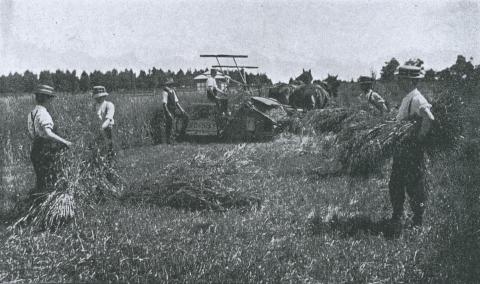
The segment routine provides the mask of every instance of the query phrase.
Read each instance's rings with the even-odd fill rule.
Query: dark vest
[[[168,94],[167,101],[167,106],[170,110],[174,110],[176,108],[175,97],[175,92],[173,90],[166,88],[162,89]]]

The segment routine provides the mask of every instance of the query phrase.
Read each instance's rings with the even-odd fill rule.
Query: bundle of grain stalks
[[[426,148],[427,153],[431,155],[452,149],[454,147],[458,144],[458,140],[462,137],[463,128],[468,118],[465,117],[465,105],[462,99],[462,94],[456,90],[445,92],[433,101],[432,106],[432,112],[435,116],[435,120],[429,133],[427,139],[429,147]]]
[[[62,151],[58,156],[58,165],[59,171],[57,180],[50,190],[42,193],[33,195],[26,201],[27,205],[26,212],[22,212],[22,217],[12,226],[15,227],[22,224],[29,224],[41,228],[55,230],[60,227],[71,222],[75,222],[79,217],[83,216],[83,210],[90,204],[105,200],[107,198],[118,198],[119,186],[112,183],[105,174],[107,167],[103,164],[93,164],[86,156],[82,148],[77,148],[66,151]],[[112,168],[107,172],[115,172]]]
[[[346,172],[353,175],[364,175],[370,173],[382,166],[385,161],[392,156],[395,148],[400,145],[407,139],[415,140],[420,126],[419,122],[392,122],[378,124],[367,128],[368,123],[364,124],[364,128],[351,129],[347,128],[340,133],[339,137],[342,147],[340,158]],[[424,147],[425,151],[430,154],[446,151],[454,147],[462,132],[462,128],[463,124],[462,119],[463,105],[460,95],[454,92],[445,92],[432,102],[432,112],[436,118],[429,133],[424,141],[419,146]]]
[[[346,130],[341,139],[345,139],[340,154],[340,160],[343,165],[346,172],[352,175],[362,175],[370,173],[382,166],[384,161],[392,156],[395,146],[401,143],[414,132],[415,124],[411,122],[400,123],[390,122],[381,124],[369,129],[352,131]],[[350,140],[345,138],[350,136]],[[350,134],[346,136],[347,131]]]

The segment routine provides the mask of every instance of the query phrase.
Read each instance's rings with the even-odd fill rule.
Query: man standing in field
[[[174,143],[175,139],[174,135],[175,131],[172,127],[175,127],[175,119],[178,117],[182,121],[180,135],[184,136],[189,120],[188,116],[180,104],[175,90],[173,86],[175,84],[173,78],[168,78],[163,86],[162,93],[162,104],[165,116],[165,124],[167,143],[170,144]],[[177,107],[180,112],[179,115],[176,111]]]
[[[105,100],[108,95],[104,86],[94,86],[92,96],[95,101],[95,114],[98,119],[97,123],[98,123],[100,133],[98,133],[97,140],[100,147],[100,157],[106,161],[110,165],[115,155],[113,143],[112,129],[114,125],[114,118],[115,108],[113,103]]]
[[[47,85],[41,85],[34,91],[36,106],[29,114],[27,120],[28,131],[33,142],[30,155],[36,177],[36,186],[34,191],[30,192],[31,195],[41,194],[53,189],[53,187],[58,178],[58,174],[60,170],[59,166],[59,153],[62,148],[71,146],[72,143],[59,136],[55,133],[55,129],[53,120],[48,110],[51,106],[52,99],[57,96],[53,93],[53,88]]]
[[[375,113],[383,114],[389,111],[388,110],[385,100],[377,93],[372,90],[374,82],[373,78],[366,76],[359,76],[358,82],[362,91],[359,97],[361,101],[367,105],[368,109]]]
[[[421,67],[404,65],[399,67],[397,77],[399,87],[402,92],[406,94],[401,103],[396,119],[399,121],[409,120],[418,122],[420,126],[415,134],[405,140],[394,152],[392,170],[389,183],[389,188],[390,198],[393,209],[392,222],[394,234],[398,235],[402,227],[402,220],[404,212],[404,207],[405,193],[407,193],[410,199],[410,204],[414,215],[412,220],[414,226],[421,226],[423,221],[423,215],[426,201],[425,182],[426,169],[425,165],[424,152],[421,145],[433,122],[434,117],[430,110],[431,105],[419,91],[417,87],[418,82],[424,77]]]
[[[216,104],[217,108],[222,115],[225,115],[228,111],[228,98],[227,98],[225,93],[217,86],[215,77],[217,73],[215,69],[211,69],[211,73],[207,80],[206,84],[207,98],[212,101]]]

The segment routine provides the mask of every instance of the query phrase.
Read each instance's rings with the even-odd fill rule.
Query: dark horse
[[[318,108],[320,109],[325,107],[328,102],[330,95],[325,89],[325,88],[318,84],[309,84],[307,85],[303,85],[296,89],[289,98],[289,104],[295,108],[299,108],[307,110],[310,110]]]
[[[294,79],[290,79],[289,84],[283,83],[279,83],[273,86],[269,91],[268,97],[273,98],[277,100],[281,103],[286,105],[290,104],[289,99],[295,90],[306,84],[310,84],[312,82],[313,78],[311,74],[311,70],[305,71],[303,68],[302,74]]]
[[[319,108],[320,109],[326,106],[331,96],[336,97],[339,84],[336,76],[329,75],[324,81],[317,80],[312,82],[311,70],[305,71],[293,81],[292,79],[290,83],[301,82],[300,85],[286,84],[282,83],[271,89],[268,96],[276,99],[283,104],[288,104],[296,108],[300,108],[308,110]]]

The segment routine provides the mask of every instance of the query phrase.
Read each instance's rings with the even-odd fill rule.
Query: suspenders
[[[36,114],[33,114],[33,110],[30,114],[31,119],[32,123],[32,127],[34,135],[34,139],[36,136],[35,123],[35,119],[38,113],[38,108],[35,113]]]
[[[413,99],[413,96],[410,100],[408,108],[408,116],[410,119],[411,107]]]

